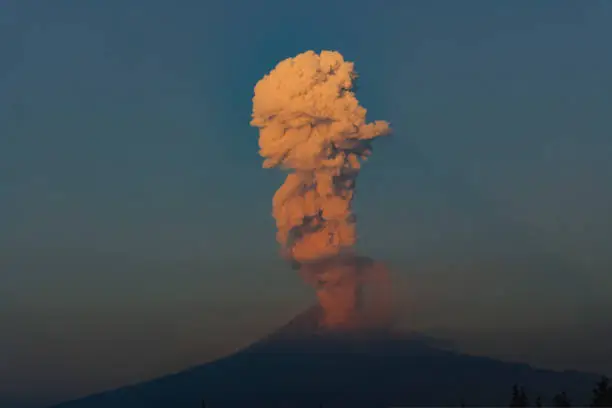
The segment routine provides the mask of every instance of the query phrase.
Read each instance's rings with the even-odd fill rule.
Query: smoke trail
[[[325,327],[356,328],[387,328],[391,323],[391,295],[388,272],[384,265],[367,257],[346,255],[324,259],[318,262],[304,263],[300,269],[300,273],[306,282],[315,288],[320,305],[324,311],[323,320],[319,323]]]
[[[294,57],[282,61],[256,84],[253,100],[253,111],[251,125],[259,128],[260,155],[265,158],[263,168],[279,167],[292,171],[273,197],[273,213],[277,227],[277,239],[281,245],[283,255],[299,267],[305,279],[315,286],[320,303],[325,312],[325,325],[334,326],[349,324],[358,308],[360,287],[359,276],[373,268],[364,266],[363,258],[354,257],[352,249],[356,240],[356,221],[351,209],[356,180],[361,164],[371,153],[371,139],[391,133],[386,121],[365,122],[366,109],[361,106],[352,91],[357,77],[353,63],[345,61],[339,52],[323,51],[318,55],[311,50]]]

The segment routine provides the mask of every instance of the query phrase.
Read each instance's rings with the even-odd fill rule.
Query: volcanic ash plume
[[[301,273],[317,287],[317,294],[324,311],[326,324],[335,325],[347,322],[358,307],[360,287],[358,276],[360,262],[328,261],[332,259],[352,259],[352,248],[356,240],[355,217],[351,210],[356,178],[363,160],[371,154],[371,139],[391,133],[389,126],[384,120],[366,124],[366,109],[361,106],[352,91],[356,76],[353,63],[345,61],[339,52],[323,51],[318,55],[311,50],[294,57],[282,61],[255,86],[251,125],[260,128],[259,141],[260,155],[265,158],[264,168],[280,167],[292,171],[273,197],[273,214],[278,229],[277,239],[281,245],[284,256],[301,266]]]

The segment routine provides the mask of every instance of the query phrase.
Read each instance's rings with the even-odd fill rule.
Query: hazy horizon
[[[612,183],[612,121],[608,118],[612,99],[612,57],[607,39],[612,38],[612,3],[539,0],[533,3],[471,1],[399,2],[381,6],[364,1],[311,2],[307,10],[271,0],[241,6],[184,0],[179,8],[157,1],[36,4],[7,0],[0,15],[0,39],[4,51],[0,66],[0,347],[0,396],[24,404],[53,402],[154,377],[226,355],[270,332],[316,301],[313,292],[279,256],[270,199],[285,175],[261,168],[256,130],[249,126],[254,84],[283,59],[308,50],[339,50],[361,75],[357,96],[368,110],[368,119],[389,119],[395,135],[378,142],[357,183],[355,207],[358,218],[358,252],[388,263],[393,275],[399,326],[453,339],[462,350],[559,369],[578,369],[612,374],[612,351],[601,333],[611,333],[612,287]]]

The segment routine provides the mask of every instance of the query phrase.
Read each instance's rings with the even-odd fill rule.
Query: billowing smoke
[[[366,258],[354,256],[353,249],[356,239],[356,219],[351,209],[356,180],[361,164],[372,152],[371,143],[373,139],[390,133],[389,124],[384,121],[366,122],[366,109],[361,106],[352,91],[357,77],[353,63],[345,61],[340,52],[322,51],[319,55],[311,50],[282,61],[256,84],[253,100],[253,111],[251,125],[259,128],[260,155],[265,158],[264,168],[280,167],[291,172],[273,197],[273,213],[277,227],[277,239],[282,247],[282,254],[298,268],[305,279],[316,288],[319,301],[324,311],[323,325],[335,327],[360,324],[365,320],[360,305],[366,297],[362,294],[364,281],[378,278],[384,280],[386,273],[381,266]]]

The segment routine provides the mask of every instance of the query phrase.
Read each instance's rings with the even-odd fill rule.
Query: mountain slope
[[[524,364],[507,363],[487,358],[463,355],[446,349],[423,336],[379,331],[342,332],[338,333],[317,331],[316,324],[320,310],[315,306],[294,319],[281,329],[266,338],[235,354],[217,361],[154,380],[58,405],[57,408],[94,408],[111,407],[124,408],[199,407],[204,398],[208,407],[318,407],[321,402],[323,406],[380,407],[405,405],[458,405],[463,402],[469,405],[507,405],[512,385],[516,383],[523,385],[531,395],[539,394],[545,399],[564,389],[576,403],[586,403],[593,385],[600,378],[596,375],[573,372],[556,372],[536,369]]]

